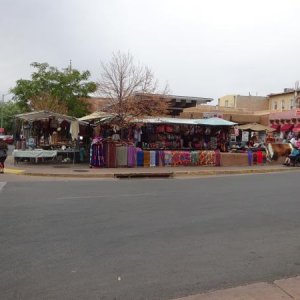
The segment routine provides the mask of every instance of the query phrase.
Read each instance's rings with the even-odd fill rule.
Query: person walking
[[[7,154],[8,146],[4,141],[0,140],[0,174],[2,173],[3,175],[4,171],[4,163],[7,157]]]

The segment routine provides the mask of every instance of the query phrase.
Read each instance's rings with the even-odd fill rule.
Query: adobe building
[[[267,97],[257,96],[226,95],[218,99],[218,106],[200,105],[195,108],[189,108],[185,109],[181,116],[185,118],[198,118],[219,117],[234,122],[241,124],[252,123],[259,123],[268,126],[269,124],[269,101]]]
[[[277,130],[277,132],[286,132],[293,131],[297,132],[300,131],[300,89],[292,89],[286,88],[283,92],[277,93],[273,93],[268,95],[269,102],[270,116],[269,115],[270,126]]]
[[[141,100],[150,100],[154,98],[158,98],[162,101],[167,101],[169,105],[168,106],[168,115],[174,116],[178,116],[182,113],[185,108],[190,108],[209,103],[209,102],[213,101],[213,98],[197,97],[188,96],[170,95],[155,94],[141,93],[136,93],[134,97]],[[93,97],[84,99],[89,105],[91,113],[97,111],[105,110],[105,109],[109,104],[109,99],[105,98]]]
[[[236,95],[227,95],[218,99],[218,106],[223,107],[227,107],[237,109],[243,109],[246,111],[261,111],[268,110],[269,108],[269,101],[267,97],[261,96],[256,96],[248,95],[250,96]]]

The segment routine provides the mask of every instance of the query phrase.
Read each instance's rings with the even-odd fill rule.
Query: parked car
[[[6,143],[12,145],[14,141],[14,139],[12,135],[6,135],[0,134],[0,140],[2,140]]]

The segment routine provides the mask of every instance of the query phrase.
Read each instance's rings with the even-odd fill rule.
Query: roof
[[[276,93],[272,93],[268,95],[268,97],[277,96],[288,94],[294,94],[296,91],[297,93],[300,92],[300,90],[298,89],[294,90],[296,89],[287,89],[287,90],[282,92]]]
[[[136,122],[146,123],[167,124],[179,124],[196,125],[217,126],[232,126],[238,124],[233,122],[232,122],[219,118],[198,119],[192,119],[172,118],[159,117],[157,118],[151,118],[135,119],[131,122],[137,123]]]
[[[213,101],[213,98],[201,97],[188,96],[184,96],[164,94],[160,94],[142,93],[135,93],[136,96],[155,96],[170,99],[186,101],[195,101],[201,103],[205,103]]]
[[[61,114],[49,111],[43,110],[41,111],[35,111],[27,113],[19,114],[15,116],[16,118],[27,121],[35,121],[39,120],[48,119],[52,117],[54,117],[58,119],[69,121],[69,122],[78,120],[78,119],[74,117]],[[84,123],[86,122],[82,122],[80,123]]]
[[[242,130],[246,130],[259,131],[267,131],[271,132],[276,130],[276,129],[265,126],[258,123],[247,123],[249,124],[242,125],[241,124],[238,128]]]
[[[112,114],[108,114],[110,113],[99,111],[97,111],[89,115],[85,116],[81,118],[78,119],[81,121],[85,121],[100,120],[102,121],[113,118],[115,116]]]

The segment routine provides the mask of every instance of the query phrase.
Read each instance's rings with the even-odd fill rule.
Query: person
[[[0,140],[0,173],[4,174],[4,163],[7,157],[7,153],[8,147],[6,143],[4,141]]]

